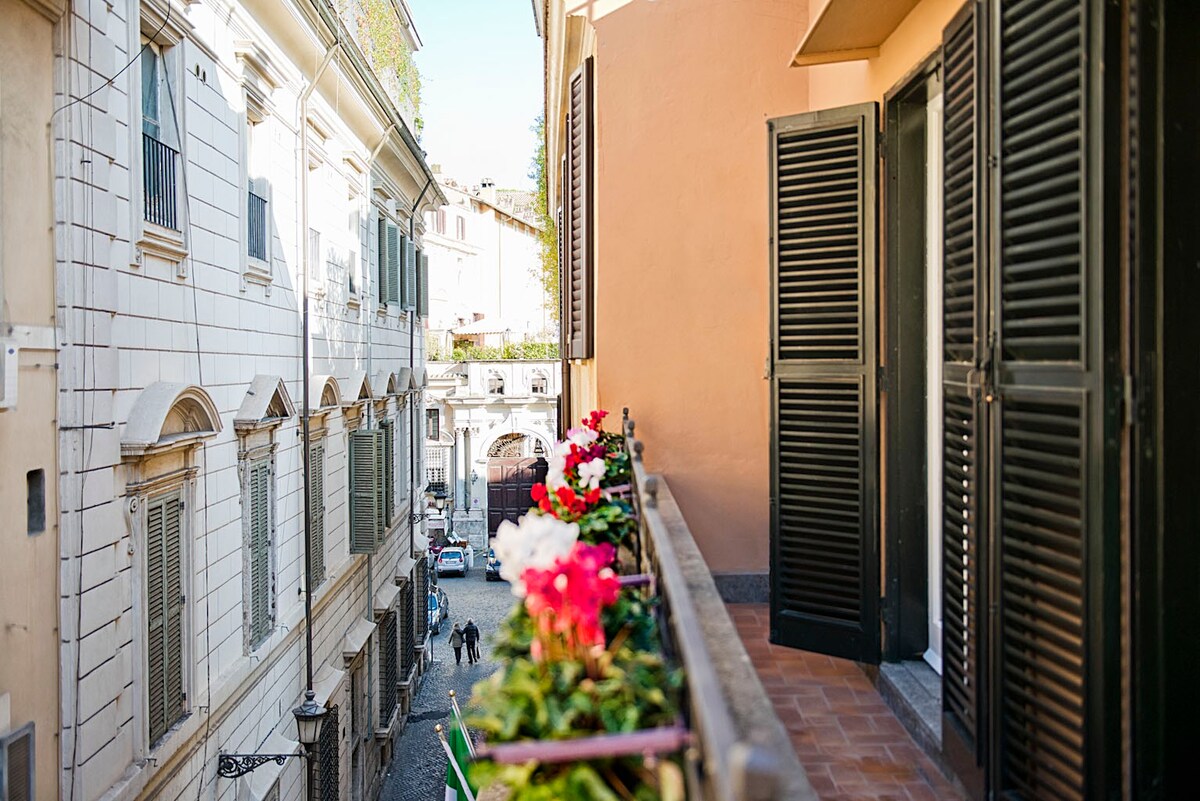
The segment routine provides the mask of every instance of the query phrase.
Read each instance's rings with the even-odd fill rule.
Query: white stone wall
[[[60,421],[62,708],[62,797],[68,801],[153,795],[162,799],[262,797],[279,774],[283,800],[303,794],[300,760],[235,781],[216,778],[216,754],[295,747],[291,712],[304,688],[302,451],[298,413],[276,427],[276,628],[265,643],[248,654],[243,633],[243,538],[238,434],[232,422],[256,374],[280,375],[298,412],[302,404],[301,263],[308,236],[301,222],[298,97],[321,51],[312,32],[315,57],[300,64],[294,53],[277,44],[284,24],[294,36],[300,8],[287,2],[266,10],[216,2],[173,6],[164,34],[177,30],[183,39],[171,49],[186,195],[182,259],[141,241],[139,63],[104,85],[140,47],[138,3],[79,3],[60,27],[59,103],[97,91],[56,116]],[[322,257],[312,268],[311,372],[345,378],[355,371],[392,372],[424,362],[424,338],[409,329],[423,324],[394,308],[376,312],[373,228],[382,202],[404,226],[423,174],[400,171],[397,156],[364,169],[387,123],[364,135],[364,118],[342,113],[368,102],[349,93],[343,76],[335,93],[314,92],[310,106],[328,126],[327,136],[310,136],[323,161],[309,172],[309,226],[321,233]],[[198,468],[185,512],[185,682],[187,717],[156,746],[146,737],[140,522],[129,506],[136,469],[120,448],[131,412],[143,389],[159,380],[199,386],[213,399],[222,428],[193,455]],[[346,630],[372,610],[368,593],[395,581],[397,564],[409,565],[408,492],[398,487],[396,526],[371,564],[347,551],[346,417],[339,408],[328,415],[326,439],[327,580],[314,594],[314,645],[317,668],[345,669],[341,649]],[[246,277],[246,178],[262,179],[269,185],[270,279]],[[270,109],[256,129],[253,155],[247,152],[245,63],[237,54],[249,40],[266,56],[278,85],[269,92]],[[358,276],[359,304],[350,303],[343,270],[331,276],[325,254],[337,252]],[[410,409],[402,395],[386,401],[389,415]],[[346,694],[348,679],[331,689],[330,704]],[[408,460],[408,441],[398,428],[398,454]],[[348,750],[341,775],[349,780]]]
[[[526,337],[553,340],[556,329],[536,274],[540,260],[537,234],[531,223],[514,219],[507,213],[482,204],[469,191],[442,183],[449,203],[442,211],[445,222],[444,231],[436,231],[435,211],[427,215],[428,231],[425,241],[430,260],[430,328],[438,332],[453,328],[462,320],[469,322],[479,313],[489,320],[500,319],[511,325],[515,341]],[[458,239],[458,218],[465,222],[465,238]]]

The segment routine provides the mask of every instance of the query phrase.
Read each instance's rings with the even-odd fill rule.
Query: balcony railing
[[[687,776],[688,798],[715,801],[757,801],[761,799],[816,800],[817,796],[791,747],[790,740],[756,674],[704,560],[664,478],[646,472],[642,459],[643,444],[635,438],[634,422],[625,415],[624,432],[633,464],[634,505],[639,515],[638,557],[643,572],[655,576],[661,611],[660,629],[666,653],[685,668],[685,714],[695,750]]]
[[[180,230],[177,211],[178,199],[177,183],[178,161],[179,152],[149,134],[143,133],[143,178],[144,220],[174,230]]]
[[[267,253],[267,199],[256,194],[253,190],[248,190],[248,255],[252,258],[266,261]]]

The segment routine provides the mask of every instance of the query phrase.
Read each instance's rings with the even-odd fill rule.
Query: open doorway
[[[942,552],[941,494],[943,309],[942,302],[942,85],[938,61],[932,59],[885,98],[884,152],[886,249],[881,281],[884,372],[881,390],[883,478],[884,636],[884,671],[889,671],[912,708],[929,712],[921,715],[933,745],[939,741],[942,656],[941,564]]]

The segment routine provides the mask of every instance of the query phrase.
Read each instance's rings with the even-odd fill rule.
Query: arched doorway
[[[488,503],[487,511],[489,536],[495,533],[500,523],[506,520],[515,522],[533,506],[531,494],[533,485],[544,481],[547,470],[547,446],[541,438],[516,432],[499,436],[488,449],[487,499]]]

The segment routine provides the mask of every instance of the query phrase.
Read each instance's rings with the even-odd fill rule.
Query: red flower
[[[528,568],[522,576],[527,591],[525,603],[530,616],[535,620],[537,636],[532,654],[536,660],[548,652],[554,653],[559,645],[572,655],[596,646],[604,647],[605,639],[601,616],[602,609],[616,602],[620,589],[620,581],[610,567],[616,551],[610,543],[593,546],[578,541],[567,557],[560,558],[548,569]]]
[[[601,431],[602,422],[603,418],[607,416],[608,412],[604,410],[595,410],[590,413],[589,418],[584,418],[581,422],[583,426],[598,432]]]
[[[539,502],[546,498],[548,494],[547,488],[544,483],[536,483],[531,490],[531,497],[535,502]]]

